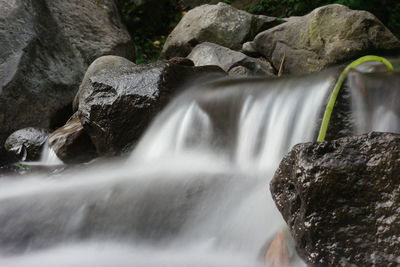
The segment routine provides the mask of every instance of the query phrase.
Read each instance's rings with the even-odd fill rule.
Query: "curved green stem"
[[[389,70],[393,71],[394,69],[393,65],[386,59],[378,56],[369,55],[360,58],[354,61],[345,68],[339,77],[339,78],[330,97],[329,101],[326,107],[322,122],[317,140],[319,142],[325,141],[325,139],[331,116],[335,103],[341,88],[347,77],[350,70],[365,62],[372,61],[383,63]]]

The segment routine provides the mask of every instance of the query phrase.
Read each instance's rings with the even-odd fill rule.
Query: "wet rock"
[[[84,1],[78,0],[67,1],[61,0],[15,0],[0,2],[0,110],[0,162],[4,152],[3,147],[5,139],[14,131],[26,127],[33,126],[45,128],[53,128],[54,117],[67,118],[73,114],[60,114],[71,104],[80,82],[89,64],[98,57],[107,54],[114,54],[126,57],[132,57],[132,52],[129,35],[121,23],[113,0]]]
[[[220,67],[226,71],[230,71],[233,67],[239,67],[240,71],[233,71],[232,74],[238,74],[246,76],[261,75],[274,76],[272,67],[267,62],[263,61],[253,58],[247,56],[242,53],[235,51],[219,45],[207,42],[197,45],[191,52],[187,57],[192,60],[196,66],[215,65]]]
[[[89,136],[84,130],[77,113],[75,113],[66,124],[62,127],[58,129],[49,136],[49,146],[64,163],[70,164],[87,162],[93,159],[97,156],[96,149]]]
[[[38,128],[29,127],[29,128],[20,129],[10,135],[5,142],[4,146],[7,152],[14,156],[16,160],[26,161],[24,160],[31,161],[38,160],[41,154],[42,148],[48,137],[49,133],[47,130]]]
[[[400,210],[400,182],[399,178],[400,168],[400,135],[389,133],[372,133],[363,135],[349,137],[327,142],[299,144],[294,147],[282,161],[271,183],[271,191],[278,208],[289,226],[297,245],[297,249],[302,258],[312,266],[398,266],[400,262],[400,218],[398,214]]]
[[[185,57],[190,53],[193,47],[203,42],[210,42],[224,46],[231,49],[237,50],[241,49],[242,44],[247,41],[253,39],[256,34],[264,30],[280,24],[282,21],[276,18],[258,15],[253,15],[244,11],[239,10],[227,4],[221,2],[216,5],[203,5],[191,10],[186,14],[168,37],[162,51],[162,57],[169,58],[179,56]]]
[[[344,6],[335,4],[315,9],[314,11],[307,15],[302,17],[292,17],[287,22],[258,34],[251,45],[260,53],[272,61],[276,69],[284,56],[286,59],[285,68],[286,72],[294,74],[316,72],[330,65],[346,61],[372,52],[381,51],[386,51],[400,48],[400,41],[373,15],[365,11],[354,11]]]
[[[91,138],[99,154],[114,154],[126,149],[135,143],[155,116],[184,85],[196,83],[196,79],[209,79],[224,76],[225,72],[216,66],[198,67],[191,67],[175,64],[166,61],[151,64],[105,69],[95,76],[90,78],[90,85],[84,88],[83,97],[80,101],[79,110],[80,119],[85,130]]]
[[[90,83],[90,78],[95,75],[99,73],[101,71],[108,68],[113,68],[123,66],[131,66],[135,65],[134,63],[122,57],[116,56],[103,56],[93,61],[93,62],[89,67],[86,72],[78,91],[76,95],[75,96],[73,103],[73,110],[75,113],[78,109],[80,98],[84,96],[82,96],[83,88],[87,87]]]

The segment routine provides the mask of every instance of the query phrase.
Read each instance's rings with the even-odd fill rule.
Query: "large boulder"
[[[121,67],[103,70],[98,74],[90,78],[90,84],[84,88],[80,99],[78,112],[84,129],[90,136],[99,154],[115,154],[127,149],[137,141],[156,114],[166,105],[172,96],[176,94],[183,85],[194,83],[196,78],[202,77],[207,78],[225,76],[225,71],[215,66],[199,67],[193,67],[161,61],[153,64]]]
[[[371,133],[358,136],[347,137],[328,142],[297,144],[282,161],[271,183],[271,191],[278,208],[289,226],[297,245],[297,249],[302,258],[312,266],[398,266],[400,262],[400,219],[398,215],[400,210],[400,135],[389,133]]]
[[[257,33],[282,23],[280,19],[259,15],[253,15],[244,11],[239,10],[227,4],[221,2],[216,5],[203,5],[191,10],[186,14],[168,37],[162,51],[162,57],[169,58],[179,56],[187,56],[196,45],[203,42],[210,42],[218,44],[234,50],[240,50],[243,43],[254,38]]]
[[[386,51],[400,48],[400,42],[375,16],[368,12],[364,11],[355,11],[341,5],[334,4],[318,8],[306,16],[300,17],[292,17],[285,23],[260,33],[256,37],[252,43],[252,47],[260,53],[272,61],[275,67],[278,67],[283,58],[285,58],[285,71],[292,74],[316,72],[321,70],[329,65],[342,62],[371,52],[382,51]]]
[[[123,66],[131,66],[135,65],[134,63],[125,58],[117,56],[103,56],[93,61],[93,62],[88,68],[85,74],[78,91],[76,95],[75,96],[73,103],[73,110],[75,113],[78,109],[79,105],[79,100],[82,96],[83,88],[87,87],[90,83],[90,78],[95,75],[99,73],[101,71],[108,68],[113,68]]]
[[[244,54],[219,45],[207,42],[205,42],[196,46],[187,57],[192,60],[196,66],[215,65],[219,66],[224,70],[228,72],[233,68],[237,66],[241,66],[248,71],[248,75],[259,75],[274,76],[273,70],[271,67],[271,65],[264,61],[254,58],[247,56]]]
[[[77,113],[75,113],[66,124],[62,127],[51,133],[48,139],[49,147],[54,151],[58,158],[62,160],[65,163],[70,164],[87,162],[93,159],[97,156],[96,149],[89,136],[84,130]]]
[[[25,160],[30,161],[38,160],[40,158],[42,149],[48,137],[49,133],[46,129],[42,129],[38,128],[29,127],[22,129],[18,130],[11,134],[6,140],[4,146],[7,152],[15,158],[15,159],[25,161]]]
[[[121,23],[113,0],[84,1],[78,0],[67,1],[59,0],[16,0],[12,1],[0,0],[0,122],[0,161],[4,151],[2,147],[7,136],[15,130],[31,126],[50,128],[59,123],[59,118],[68,118],[72,113],[70,105],[77,90],[80,82],[89,64],[98,57],[107,54],[114,54],[126,57],[132,57],[130,37]]]

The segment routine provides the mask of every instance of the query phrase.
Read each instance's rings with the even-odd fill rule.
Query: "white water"
[[[42,148],[41,155],[39,161],[32,162],[28,161],[24,161],[23,163],[24,165],[35,166],[40,166],[49,167],[56,166],[60,166],[64,164],[61,159],[59,159],[55,152],[52,148],[49,147],[48,142],[49,141],[46,141]]]
[[[63,162],[59,159],[54,151],[54,150],[49,147],[48,142],[46,142],[43,148],[41,158],[39,164],[46,166],[63,165]]]
[[[281,158],[294,144],[314,139],[328,94],[335,80],[326,73],[312,76],[269,81],[262,79],[231,81],[216,83],[188,92],[174,101],[155,121],[127,162],[94,167],[88,170],[79,170],[50,179],[32,177],[21,181],[5,180],[0,182],[0,253],[0,265],[5,267],[88,266],[104,267],[147,266],[262,266],[263,246],[285,225],[272,200],[268,188],[269,182]]]
[[[354,128],[354,133],[359,134],[366,133],[371,131],[392,132],[396,133],[400,132],[400,92],[398,89],[400,82],[400,76],[397,74],[391,74],[365,73],[363,74],[350,76],[349,86],[352,94],[352,111],[355,123]]]

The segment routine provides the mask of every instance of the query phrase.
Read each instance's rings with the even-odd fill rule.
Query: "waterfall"
[[[366,133],[371,131],[392,132],[400,132],[400,91],[397,90],[400,83],[400,77],[398,73],[394,73],[390,74],[386,73],[368,73],[354,72],[349,78],[349,89],[352,95],[352,110],[354,125],[354,133],[359,134]]]
[[[38,164],[44,166],[50,166],[63,165],[64,163],[59,159],[54,150],[49,147],[48,141],[47,140],[43,147],[42,151],[41,158]]]
[[[5,179],[0,182],[0,266],[24,267],[71,266],[121,267],[128,266],[202,266],[219,267],[226,266],[251,267],[265,266],[262,259],[265,252],[265,246],[284,225],[283,221],[272,200],[268,188],[269,182],[283,155],[296,143],[315,140],[326,102],[337,76],[337,72],[332,70],[313,75],[275,79],[257,78],[215,81],[189,89],[171,103],[151,125],[133,153],[126,162],[116,162],[68,172],[60,175],[55,179],[44,179],[39,176],[33,176],[23,180]],[[379,122],[381,114],[387,114],[387,121],[382,126],[393,125],[390,111],[368,113]],[[358,132],[375,129],[375,122],[369,126],[365,123],[357,126]],[[375,102],[365,107],[353,102],[355,110],[371,109]],[[353,111],[358,117],[365,111]],[[294,262],[292,266],[302,266],[302,262]],[[355,90],[355,98],[360,99]]]

